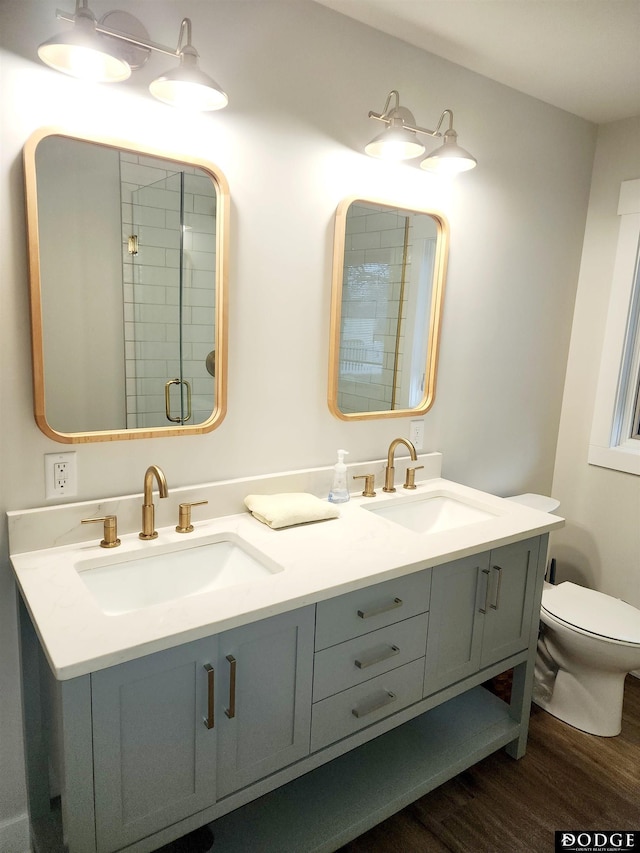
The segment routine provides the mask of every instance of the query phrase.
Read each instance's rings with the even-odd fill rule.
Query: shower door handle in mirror
[[[192,411],[192,401],[191,385],[189,381],[176,378],[166,382],[165,387],[165,411],[167,420],[176,423],[185,423],[191,419]],[[170,386],[175,384],[179,386],[184,384],[186,388],[187,411],[186,416],[179,415],[178,417],[171,416]],[[181,401],[181,410],[182,408],[182,399]]]

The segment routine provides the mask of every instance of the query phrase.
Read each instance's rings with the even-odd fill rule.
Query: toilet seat
[[[640,645],[640,610],[620,600],[600,592],[576,585],[570,582],[564,582],[554,586],[545,586],[542,598],[542,610],[569,626],[583,632],[621,643]]]

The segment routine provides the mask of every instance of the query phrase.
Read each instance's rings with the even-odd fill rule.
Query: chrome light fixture
[[[153,96],[170,105],[198,110],[213,110],[225,107],[229,99],[217,83],[198,67],[198,54],[191,42],[191,20],[185,17],[181,22],[178,43],[175,49],[151,41],[144,26],[133,16],[121,11],[108,12],[98,22],[87,4],[89,0],[76,0],[75,12],[71,14],[57,10],[55,17],[74,24],[72,30],[49,39],[38,48],[38,55],[43,62],[58,71],[95,82],[118,82],[128,79],[132,70],[141,67],[147,60],[151,52],[155,51],[179,58],[180,65],[153,81],[149,88]]]
[[[131,66],[122,58],[114,53],[106,38],[98,30],[95,16],[86,5],[77,0],[75,15],[71,19],[74,24],[73,29],[53,37],[39,46],[38,55],[43,62],[56,70],[66,74],[95,82],[118,82],[128,79],[131,74]]]
[[[426,129],[417,125],[411,112],[399,104],[399,93],[393,89],[388,96],[382,113],[369,112],[369,117],[381,121],[387,125],[386,129],[372,140],[365,148],[365,153],[374,157],[396,161],[401,161],[415,158],[424,153],[425,147],[417,136],[420,134],[443,139],[443,144],[428,155],[420,164],[423,169],[444,174],[454,174],[474,168],[477,164],[476,159],[468,152],[457,144],[457,134],[453,127],[453,112],[447,108],[443,111],[435,130]],[[449,119],[449,128],[442,133],[440,129],[447,115]]]
[[[395,89],[389,93],[382,115],[369,111],[369,117],[377,119],[383,122],[387,125],[386,129],[372,140],[365,148],[365,152],[370,156],[382,159],[397,160],[403,160],[415,158],[424,153],[426,147],[418,140],[415,118],[409,110],[401,106],[399,102],[399,93]],[[390,109],[391,99],[395,96],[394,106]]]
[[[180,66],[170,70],[152,82],[149,87],[151,94],[158,99],[170,105],[179,105],[198,110],[217,110],[225,107],[228,102],[228,97],[216,82],[199,68],[197,52],[191,43],[191,20],[185,17],[181,24],[179,43],[176,53],[180,58]],[[186,34],[186,45],[181,44]]]

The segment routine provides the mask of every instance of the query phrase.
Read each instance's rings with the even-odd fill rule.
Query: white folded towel
[[[339,516],[339,510],[333,505],[310,494],[304,493],[283,493],[270,495],[250,495],[245,498],[244,503],[254,516],[260,521],[275,529],[306,523],[335,518]]]

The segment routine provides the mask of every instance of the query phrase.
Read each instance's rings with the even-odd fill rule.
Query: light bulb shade
[[[118,82],[128,79],[131,74],[131,69],[127,62],[114,53],[106,38],[95,31],[95,20],[92,15],[77,16],[72,30],[53,37],[39,46],[38,55],[43,62],[58,71],[78,78],[95,82]]]
[[[181,63],[178,67],[167,72],[152,82],[149,87],[151,94],[159,100],[172,106],[199,111],[217,110],[225,107],[228,103],[228,98],[226,94],[216,82],[199,68],[197,62],[197,54],[186,47],[181,56]]]
[[[420,156],[425,150],[424,145],[419,141],[415,132],[401,126],[389,125],[384,131],[373,139],[365,148],[365,153],[373,157],[393,161],[403,161]]]
[[[452,175],[472,169],[477,165],[477,160],[468,152],[457,144],[457,133],[453,130],[445,131],[443,145],[429,154],[420,164],[420,168],[433,172]]]

